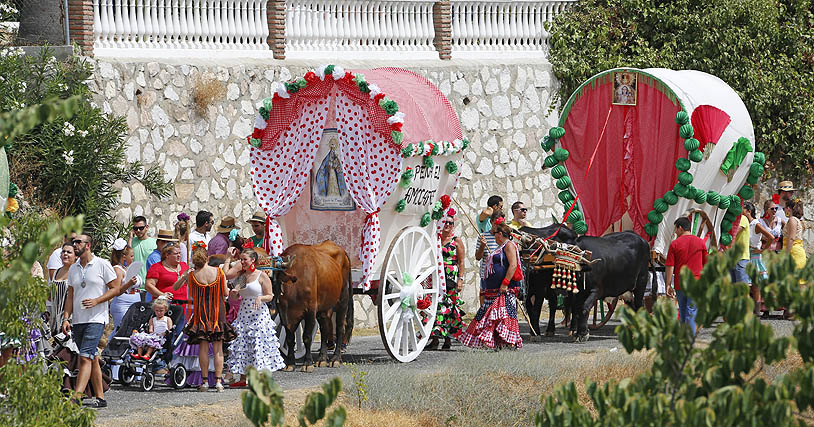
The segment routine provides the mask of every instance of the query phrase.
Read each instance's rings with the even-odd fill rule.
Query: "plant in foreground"
[[[270,372],[266,370],[261,372],[251,367],[247,375],[248,390],[242,392],[241,398],[244,415],[256,426],[278,426],[283,425],[284,419],[283,393],[279,386],[275,383]],[[326,416],[326,411],[336,399],[341,389],[341,382],[339,378],[335,378],[323,385],[323,392],[313,392],[308,395],[305,402],[298,415],[299,425],[303,427],[324,419],[324,425],[338,427],[344,425],[346,414],[344,407],[339,406]]]
[[[653,316],[644,311],[622,310],[622,323],[615,331],[627,352],[646,349],[654,351],[653,367],[643,374],[617,382],[600,384],[587,380],[587,393],[596,411],[596,417],[581,405],[573,381],[543,399],[544,409],[535,416],[536,425],[803,425],[812,418],[805,413],[814,405],[814,286],[800,286],[814,281],[814,261],[809,262],[802,270],[795,271],[790,257],[785,254],[767,259],[769,279],[759,281],[767,305],[774,308],[784,306],[792,310],[798,321],[791,336],[775,337],[771,326],[760,321],[752,312],[754,304],[749,295],[748,284],[730,282],[729,269],[737,263],[741,252],[737,248],[712,257],[697,281],[691,274],[682,275],[681,287],[698,306],[697,324],[705,328],[713,328],[711,342],[699,346],[686,325],[679,323],[674,304],[663,300],[656,305]],[[799,351],[804,365],[771,382],[759,377],[765,366],[784,360],[790,348]],[[725,321],[716,326],[712,323],[722,316]]]

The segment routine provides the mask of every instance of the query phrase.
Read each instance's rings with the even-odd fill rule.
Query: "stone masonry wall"
[[[226,215],[236,216],[247,236],[251,231],[245,221],[257,207],[251,187],[249,171],[249,148],[245,138],[252,130],[257,109],[264,98],[272,95],[278,82],[302,75],[317,64],[295,63],[291,61],[233,64],[205,61],[196,64],[160,62],[125,62],[97,60],[95,77],[90,83],[96,102],[105,112],[125,116],[130,130],[128,138],[128,158],[150,164],[159,163],[164,169],[166,178],[174,183],[174,195],[166,201],[147,196],[143,186],[137,183],[123,187],[117,219],[128,223],[133,216],[142,214],[148,217],[154,231],[171,226],[177,213],[184,211],[193,216],[200,209],[210,210],[219,218]],[[460,118],[464,134],[471,140],[455,196],[473,217],[491,194],[503,195],[506,206],[519,199],[530,208],[529,219],[533,224],[546,225],[553,214],[560,215],[550,175],[540,172],[543,155],[538,143],[548,128],[556,124],[557,112],[545,116],[557,84],[548,63],[541,59],[531,59],[522,64],[435,61],[417,64],[343,63],[343,67],[360,69],[390,65],[406,67],[425,76],[449,97]],[[461,216],[455,232],[464,236],[467,249],[464,299],[472,311],[477,303],[477,265],[474,259],[475,232]],[[194,108],[195,85],[209,78],[222,82],[225,89],[224,98],[216,100],[201,116]],[[356,316],[358,326],[376,326],[376,312],[369,298],[356,297]]]

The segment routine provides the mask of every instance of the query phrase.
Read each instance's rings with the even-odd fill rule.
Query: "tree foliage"
[[[550,59],[556,76],[562,84],[558,96],[563,102],[583,82],[598,72],[615,67],[694,69],[715,75],[731,86],[742,98],[754,122],[756,143],[760,151],[767,153],[777,176],[810,180],[814,167],[814,84],[814,2],[810,0],[716,0],[581,0],[573,7],[556,17],[550,28]]]
[[[0,118],[18,124],[13,133],[6,133],[13,141],[8,150],[12,180],[19,186],[26,199],[43,208],[52,208],[60,215],[85,215],[85,226],[94,231],[103,248],[114,238],[121,227],[112,216],[120,202],[118,184],[136,180],[141,182],[149,193],[161,197],[169,195],[171,184],[164,181],[163,172],[157,165],[147,167],[139,162],[132,162],[127,159],[127,126],[123,118],[105,114],[91,102],[91,94],[86,82],[91,77],[92,67],[82,58],[74,57],[62,62],[56,60],[48,49],[42,49],[37,56],[27,56],[17,49],[11,48],[0,53]],[[20,126],[43,112],[56,115],[56,119],[45,124],[34,126]],[[71,107],[73,114],[71,119],[61,113],[63,106]]]
[[[656,306],[652,316],[644,310],[622,310],[622,324],[615,330],[626,351],[653,350],[653,368],[639,376],[605,384],[587,383],[587,392],[597,413],[595,417],[579,403],[574,382],[562,387],[544,399],[544,409],[536,417],[537,425],[785,425],[804,424],[805,412],[814,407],[814,286],[800,286],[801,280],[810,283],[814,280],[814,262],[810,262],[803,270],[795,272],[791,258],[784,254],[768,260],[769,278],[758,283],[769,307],[787,306],[797,317],[792,335],[775,337],[771,325],[762,322],[751,312],[754,306],[747,284],[730,282],[729,269],[737,263],[742,252],[737,248],[711,258],[697,281],[691,274],[682,275],[681,289],[695,302],[698,309],[697,321],[699,326],[713,329],[711,342],[698,345],[685,324],[678,323],[675,305],[662,299]],[[804,364],[773,381],[768,381],[759,375],[766,365],[778,363],[786,358],[790,350],[798,350]],[[724,322],[716,326],[713,322],[722,317]]]

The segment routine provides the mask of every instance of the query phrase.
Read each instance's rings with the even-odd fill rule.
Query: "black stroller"
[[[173,356],[173,351],[183,337],[181,333],[176,334],[176,326],[184,315],[183,306],[179,305],[171,305],[167,314],[172,320],[173,328],[162,348],[154,352],[148,361],[131,357],[132,350],[129,343],[131,333],[135,330],[146,331],[149,319],[153,316],[152,303],[134,303],[127,311],[118,330],[102,353],[102,357],[106,364],[107,374],[112,374],[112,366],[119,366],[119,381],[125,385],[131,385],[137,381],[143,391],[149,391],[153,389],[157,381],[163,381],[176,388],[183,388],[186,384],[187,372],[185,367],[180,363],[170,367]],[[163,365],[170,372],[166,374],[158,374],[154,372]]]

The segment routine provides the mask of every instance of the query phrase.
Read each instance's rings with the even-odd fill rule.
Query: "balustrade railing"
[[[165,49],[185,50],[200,49],[233,50],[268,50],[267,0],[93,0],[94,12],[94,50],[97,54],[112,50],[121,51]]]
[[[390,52],[403,57],[419,57],[438,58],[433,43],[435,36],[433,20],[433,1],[388,0],[378,1],[348,0],[298,0],[287,1],[286,20],[286,56],[293,57],[336,56],[338,52],[352,52],[356,58],[362,57],[377,58],[384,52]]]
[[[549,34],[545,28],[545,23],[553,20],[555,16],[578,0],[522,1],[474,1],[452,0],[452,54],[482,52],[488,56],[497,51],[545,51]]]

